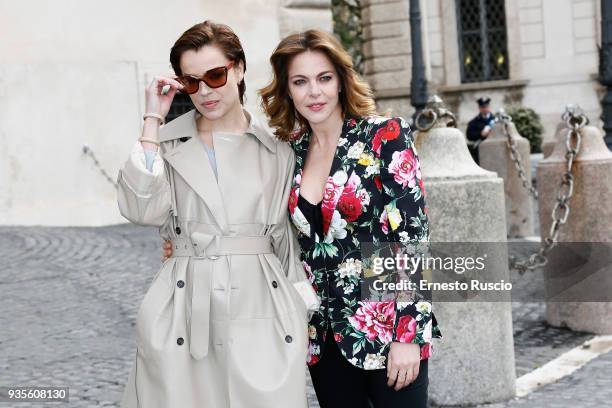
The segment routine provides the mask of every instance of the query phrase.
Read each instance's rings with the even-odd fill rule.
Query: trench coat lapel
[[[189,138],[184,142],[180,143],[166,152],[163,157],[181,176],[186,182],[203,200],[213,215],[217,223],[223,231],[227,230],[227,219],[222,195],[218,183],[200,140],[197,139],[197,130],[195,120],[195,109],[165,126],[160,137],[161,142],[169,141],[180,138]]]

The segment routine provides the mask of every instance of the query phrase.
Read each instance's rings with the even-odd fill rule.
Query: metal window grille
[[[169,111],[166,117],[166,122],[169,122],[181,115],[195,108],[188,94],[181,93],[177,93],[174,98]]]
[[[506,26],[504,0],[456,0],[457,5],[459,49],[461,62],[461,78],[463,83],[505,79],[509,78]]]

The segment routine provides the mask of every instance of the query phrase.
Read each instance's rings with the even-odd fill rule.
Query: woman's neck
[[[222,117],[215,120],[209,120],[201,114],[197,120],[196,119],[198,133],[202,134],[207,133],[218,132],[234,134],[243,134],[247,129],[249,125],[249,121],[245,113],[241,104],[236,104],[236,106],[229,111]]]
[[[341,135],[340,135],[343,125],[343,120],[342,113],[339,107],[323,122],[318,124],[310,124],[313,137],[311,142],[317,146],[324,147],[331,145],[336,146]]]

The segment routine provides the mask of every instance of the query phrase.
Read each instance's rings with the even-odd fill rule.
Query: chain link
[[[516,142],[511,136],[509,130],[509,125],[513,119],[502,110],[500,110],[496,115],[496,121],[503,123],[504,134],[506,137],[506,143],[511,158],[513,162],[523,186],[536,201],[538,198],[538,192],[532,184],[531,180],[528,179],[522,162],[522,158],[517,148]]]
[[[566,224],[570,211],[570,207],[569,203],[573,194],[574,186],[573,163],[580,150],[581,140],[580,130],[588,124],[588,119],[580,109],[574,105],[569,105],[561,118],[566,122],[568,129],[565,142],[566,150],[566,170],[561,179],[557,192],[556,201],[551,213],[552,223],[549,230],[548,236],[544,238],[538,251],[529,256],[528,260],[519,260],[512,255],[509,260],[509,268],[517,270],[521,276],[527,271],[532,271],[537,268],[543,267],[547,264],[548,260],[546,256],[558,242],[559,231],[562,225]]]
[[[95,165],[106,179],[109,183],[110,183],[116,188],[118,188],[116,181],[111,178],[101,165],[99,161],[97,159],[91,147],[84,143],[83,148],[83,153],[91,157]]]

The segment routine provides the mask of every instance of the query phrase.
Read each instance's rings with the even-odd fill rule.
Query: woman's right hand
[[[155,76],[151,82],[147,87],[145,92],[146,98],[146,109],[145,113],[156,113],[165,118],[169,111],[172,102],[177,90],[183,89],[183,85],[171,78],[162,76]],[[171,86],[169,90],[166,94],[162,94],[162,89],[167,85]]]

